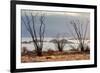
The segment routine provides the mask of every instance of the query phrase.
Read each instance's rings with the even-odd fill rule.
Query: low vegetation
[[[31,51],[33,52],[28,51],[26,54],[25,50],[23,54],[22,52],[21,61],[22,63],[35,62],[46,62],[49,61],[47,62],[52,61],[67,61],[80,60],[89,60],[90,58],[90,56],[89,51],[85,52],[87,51],[82,52],[76,49],[77,50],[73,49],[72,49],[68,51],[64,51],[60,52],[61,51],[56,51],[49,49],[48,51],[44,51],[42,52],[42,56],[37,56],[36,52],[34,51],[35,52]]]

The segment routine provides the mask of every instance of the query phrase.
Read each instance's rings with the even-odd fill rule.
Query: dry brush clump
[[[75,20],[71,20],[70,25],[71,26],[67,26],[69,30],[69,32],[67,34],[72,36],[74,40],[77,40],[78,41],[78,45],[77,48],[80,49],[81,52],[84,52],[86,48],[87,44],[85,41],[87,40],[87,31],[89,28],[88,29],[89,23],[88,19],[85,23],[78,19],[73,19]],[[89,48],[88,46],[87,48]],[[88,37],[88,39],[89,39],[89,38]],[[73,47],[73,46],[72,45],[72,47]]]
[[[59,33],[57,36],[56,34],[56,38],[50,41],[50,42],[54,43],[55,47],[56,48],[57,48],[59,52],[63,52],[63,50],[65,46],[68,41],[65,39],[63,38],[65,37],[60,37]]]
[[[43,43],[44,39],[45,29],[45,22],[44,24],[45,18],[45,14],[43,14],[39,12],[40,13],[34,13],[36,14],[31,13],[27,14],[25,11],[24,16],[23,18],[22,16],[22,20],[24,24],[32,39],[35,49],[36,52],[38,56],[42,56]],[[40,22],[39,25],[39,26],[37,29],[36,26],[37,25],[36,21]],[[25,21],[25,19],[26,19],[26,20]]]

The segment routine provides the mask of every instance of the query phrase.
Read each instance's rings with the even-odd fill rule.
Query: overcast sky
[[[41,14],[45,14],[44,22],[46,27],[45,31],[46,33],[45,32],[45,37],[54,37],[58,34],[62,35],[61,36],[71,37],[73,36],[68,34],[68,33],[73,32],[75,34],[74,30],[71,24],[71,20],[72,21],[74,20],[77,24],[78,19],[80,23],[81,23],[83,31],[85,30],[86,26],[87,25],[88,25],[87,34],[88,39],[90,35],[90,22],[89,24],[90,18],[90,14],[88,13],[71,12],[63,12],[49,11],[39,11],[25,10],[21,10],[21,30],[22,30],[21,32],[21,36],[24,37],[30,37],[30,35],[28,31],[27,31],[24,22],[23,24],[23,19],[27,24],[27,18],[26,20],[25,14],[25,12],[28,17],[30,21],[30,25],[32,25],[32,19],[30,15],[32,13],[33,16],[37,15],[36,16],[35,21],[35,25],[37,33],[39,32],[40,21],[39,20]],[[77,25],[80,26],[80,25],[81,24]]]

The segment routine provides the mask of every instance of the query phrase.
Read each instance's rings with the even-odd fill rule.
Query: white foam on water
[[[44,41],[47,41],[43,43],[43,51],[47,51],[48,49],[57,50],[57,49],[54,43],[50,42],[49,41],[55,38],[45,38]],[[73,48],[70,46],[74,46],[76,48],[78,45],[78,40],[68,40],[69,41],[74,43],[66,43],[65,47],[64,45],[64,50],[69,50]],[[33,51],[34,50],[34,46],[33,42],[29,43],[23,43],[21,44],[21,48],[26,47],[28,51]],[[27,42],[32,41],[32,38],[22,38],[22,42],[26,42],[25,41]],[[89,40],[84,41],[88,43],[87,45],[89,45]],[[67,40],[67,38],[65,39]]]

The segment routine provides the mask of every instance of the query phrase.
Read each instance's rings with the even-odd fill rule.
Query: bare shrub
[[[87,31],[88,27],[89,23],[88,25],[89,22],[88,21],[84,23],[85,22],[83,22],[78,19],[76,20],[71,20],[70,25],[70,26],[69,28],[67,24],[67,26],[70,32],[68,34],[72,36],[73,38],[73,40],[77,40],[78,42],[78,47],[77,48],[81,49],[79,50],[83,52],[84,50],[85,52],[85,48],[86,44],[85,42],[87,39]]]
[[[42,12],[36,13],[33,15],[33,13],[31,12],[27,14],[25,11],[24,15],[24,19],[22,16],[22,20],[27,30],[31,36],[35,49],[36,52],[38,56],[42,56],[42,51],[44,38],[45,30],[45,23],[44,22],[45,18],[45,14],[40,13]],[[38,24],[40,24],[37,30],[36,25],[37,25],[36,21],[41,22]],[[37,18],[38,16],[38,20]],[[25,21],[25,19],[26,19],[26,20]]]

